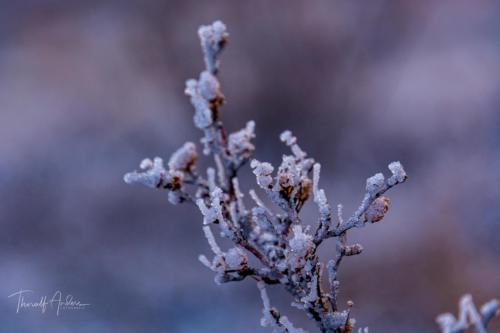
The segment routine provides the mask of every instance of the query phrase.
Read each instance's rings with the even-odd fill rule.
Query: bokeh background
[[[198,254],[210,252],[202,233],[199,213],[189,206],[169,206],[165,193],[123,184],[122,174],[135,168],[143,157],[166,157],[186,140],[197,141],[201,134],[192,126],[192,108],[183,92],[185,79],[197,76],[203,65],[196,31],[198,26],[221,18],[228,26],[232,39],[222,58],[221,80],[227,101],[221,114],[229,130],[240,129],[249,118],[257,121],[256,158],[277,163],[286,150],[278,140],[280,131],[291,128],[305,151],[323,163],[322,184],[333,203],[343,202],[346,214],[353,211],[363,195],[365,178],[385,169],[391,160],[401,160],[411,177],[409,182],[390,192],[392,207],[384,222],[350,233],[350,239],[366,246],[363,255],[345,260],[341,273],[341,298],[355,301],[353,316],[372,332],[436,332],[435,315],[447,311],[457,312],[458,298],[470,292],[478,304],[500,295],[500,3],[486,0],[410,1],[176,1],[128,1],[2,0],[0,18],[0,333],[76,332],[119,333],[269,332],[259,325],[262,305],[253,281],[216,286],[211,273],[197,261]],[[15,314],[15,300],[6,296],[22,288],[35,291],[33,298],[60,290],[92,305],[88,309],[61,313],[30,311]],[[270,288],[271,301],[299,326],[316,331],[301,312],[289,307],[290,297],[278,288]],[[245,189],[255,187],[247,167],[242,174]],[[333,245],[330,241],[320,253],[325,261],[333,256]],[[315,208],[310,204],[304,212],[308,223],[315,223]],[[500,332],[500,319],[490,330]]]

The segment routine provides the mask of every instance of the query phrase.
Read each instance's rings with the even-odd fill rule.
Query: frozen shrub
[[[225,103],[217,76],[219,62],[218,58],[229,38],[224,23],[217,21],[210,25],[200,27],[199,34],[206,67],[197,80],[192,78],[186,82],[185,93],[189,96],[194,109],[194,125],[204,132],[201,141],[204,147],[203,154],[213,156],[215,168],[207,168],[206,177],[196,171],[197,152],[194,144],[188,142],[173,154],[166,170],[161,158],[147,159],[141,163],[139,172],[126,173],[124,180],[128,183],[140,183],[147,186],[168,191],[170,203],[190,202],[196,205],[203,216],[203,231],[213,253],[212,260],[201,254],[198,260],[215,273],[215,282],[219,284],[251,278],[256,281],[264,305],[262,325],[272,328],[274,332],[306,332],[295,326],[271,304],[266,291],[266,285],[281,285],[293,298],[292,305],[304,311],[317,325],[321,332],[351,332],[354,328],[354,320],[351,316],[352,301],[348,301],[344,309],[338,300],[339,289],[338,270],[344,257],[361,254],[364,248],[359,244],[348,244],[347,233],[350,229],[363,227],[368,223],[380,222],[388,211],[390,201],[384,194],[393,187],[406,181],[407,176],[400,162],[391,162],[388,167],[391,173],[388,179],[380,172],[367,179],[365,194],[358,208],[348,219],[344,220],[341,205],[337,206],[335,215],[323,189],[319,185],[321,167],[299,147],[296,137],[289,131],[284,131],[279,138],[290,149],[292,154],[284,155],[281,163],[277,169],[267,162],[251,160],[250,165],[256,178],[257,185],[278,209],[279,214],[265,206],[254,189],[248,192],[254,205],[249,209],[239,185],[238,170],[250,160],[255,147],[251,141],[254,137],[255,122],[249,121],[243,129],[227,135],[220,117],[220,107]],[[311,196],[318,209],[319,217],[315,228],[306,227],[299,214],[304,204]],[[335,240],[335,256],[325,265],[318,260],[317,249],[322,243],[331,238]],[[456,320],[450,315],[440,321],[441,327],[453,327],[448,332],[461,332],[455,329],[469,323],[466,319]],[[232,241],[235,245],[226,251],[220,249],[211,228],[218,228],[220,236]],[[492,304],[482,314],[483,320],[490,319]],[[257,259],[258,266],[250,266],[248,258],[249,254]],[[366,333],[368,328],[357,330]],[[327,289],[322,281],[328,282]]]
[[[469,328],[474,328],[475,332],[480,333],[486,333],[486,328],[490,320],[495,316],[500,314],[500,303],[498,300],[494,299],[484,304],[479,311],[474,304],[471,295],[464,295],[461,299],[459,305],[459,316],[457,320],[451,313],[447,313],[439,315],[436,320],[441,329],[441,333],[467,333]]]

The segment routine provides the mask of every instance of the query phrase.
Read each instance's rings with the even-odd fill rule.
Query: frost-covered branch
[[[489,322],[494,316],[500,316],[500,303],[498,300],[494,299],[486,303],[478,310],[473,301],[471,295],[464,295],[459,302],[459,315],[456,319],[453,314],[449,313],[442,314],[437,317],[436,321],[440,327],[442,333],[465,333],[470,328],[474,328],[475,332],[480,333],[487,333],[486,329]]]
[[[366,193],[359,207],[348,220],[344,221],[340,204],[335,217],[325,191],[319,187],[321,167],[300,147],[291,131],[284,131],[279,139],[290,149],[290,153],[282,156],[281,164],[275,168],[269,163],[251,159],[255,147],[252,141],[255,137],[255,123],[250,121],[241,129],[227,135],[219,112],[225,100],[217,76],[219,65],[219,57],[228,40],[228,35],[224,23],[217,21],[210,25],[200,27],[199,32],[205,66],[198,79],[191,79],[186,82],[185,92],[189,97],[194,109],[194,125],[202,131],[203,154],[212,156],[214,166],[207,169],[205,178],[195,169],[198,156],[195,144],[188,142],[172,154],[166,169],[161,158],[147,159],[141,163],[140,170],[127,173],[124,178],[126,183],[138,183],[168,192],[170,202],[177,203],[188,201],[196,204],[203,217],[203,232],[212,251],[213,256],[199,255],[200,262],[215,273],[215,282],[220,283],[240,281],[248,277],[256,280],[264,305],[262,325],[273,327],[275,332],[290,332],[303,333],[302,329],[295,328],[289,320],[270,305],[265,285],[280,285],[293,297],[292,305],[304,311],[308,317],[316,323],[321,332],[343,333],[353,331],[354,321],[351,317],[352,301],[348,301],[344,310],[338,303],[339,283],[338,268],[344,257],[361,254],[363,247],[359,244],[348,244],[347,232],[352,228],[378,222],[384,218],[389,206],[389,199],[382,194],[408,178],[400,162],[388,164],[392,175],[386,180],[382,174],[377,174],[367,180]],[[250,166],[256,178],[257,185],[277,209],[267,207],[254,190],[243,191],[237,173],[244,164],[251,160]],[[311,196],[318,208],[319,218],[314,230],[303,221],[300,215],[301,210]],[[326,265],[320,262],[317,253],[318,246],[330,238],[335,238],[336,250],[334,258]],[[230,240],[233,244],[227,251],[219,246],[216,235]],[[244,193],[248,193],[252,201],[246,200]],[[330,285],[326,288],[323,283],[326,279]],[[257,260],[249,260],[252,255]]]

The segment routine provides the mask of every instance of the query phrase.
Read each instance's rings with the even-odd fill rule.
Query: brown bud
[[[348,245],[344,247],[344,255],[349,256],[357,255],[361,253],[363,250],[363,246],[360,244],[355,244],[351,245]]]
[[[299,191],[297,195],[297,199],[302,202],[305,202],[308,198],[312,190],[312,182],[310,179],[306,178],[302,178],[300,181],[300,187]]]
[[[374,200],[374,201],[367,210],[364,216],[365,217],[365,221],[369,222],[374,223],[381,221],[384,217],[388,210],[390,201],[388,197],[383,196]]]

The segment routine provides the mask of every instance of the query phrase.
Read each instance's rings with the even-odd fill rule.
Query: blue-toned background
[[[354,300],[354,317],[372,332],[437,332],[434,317],[443,311],[457,312],[458,298],[469,291],[479,304],[500,295],[500,5],[485,0],[411,1],[209,1],[33,1],[1,1],[0,5],[0,333],[106,333],[271,332],[260,327],[261,302],[253,281],[215,286],[212,273],[196,260],[199,253],[210,253],[201,229],[201,215],[190,206],[169,206],[165,193],[124,185],[121,175],[135,168],[143,157],[166,157],[186,140],[197,141],[201,135],[192,124],[192,108],[183,92],[185,78],[196,77],[203,66],[196,29],[218,18],[227,23],[232,40],[222,57],[221,80],[227,101],[221,115],[230,130],[240,129],[249,118],[257,122],[256,158],[277,163],[286,150],[277,139],[280,131],[291,128],[303,148],[323,164],[322,183],[333,203],[342,202],[348,215],[362,198],[365,178],[385,169],[389,161],[402,160],[411,180],[390,193],[392,207],[384,222],[350,233],[350,239],[364,244],[363,255],[346,259],[340,275],[342,301]],[[60,290],[92,305],[84,310],[56,313],[31,310],[16,314],[16,299],[6,297],[21,288],[34,290],[33,299]],[[269,288],[271,301],[297,325],[315,331],[302,312],[289,307],[290,297],[278,288]],[[308,223],[315,223],[315,208],[310,204],[304,213]],[[244,188],[255,187],[247,167],[243,170]],[[323,260],[333,257],[333,245],[331,241],[320,253]],[[491,330],[500,330],[500,319]]]

